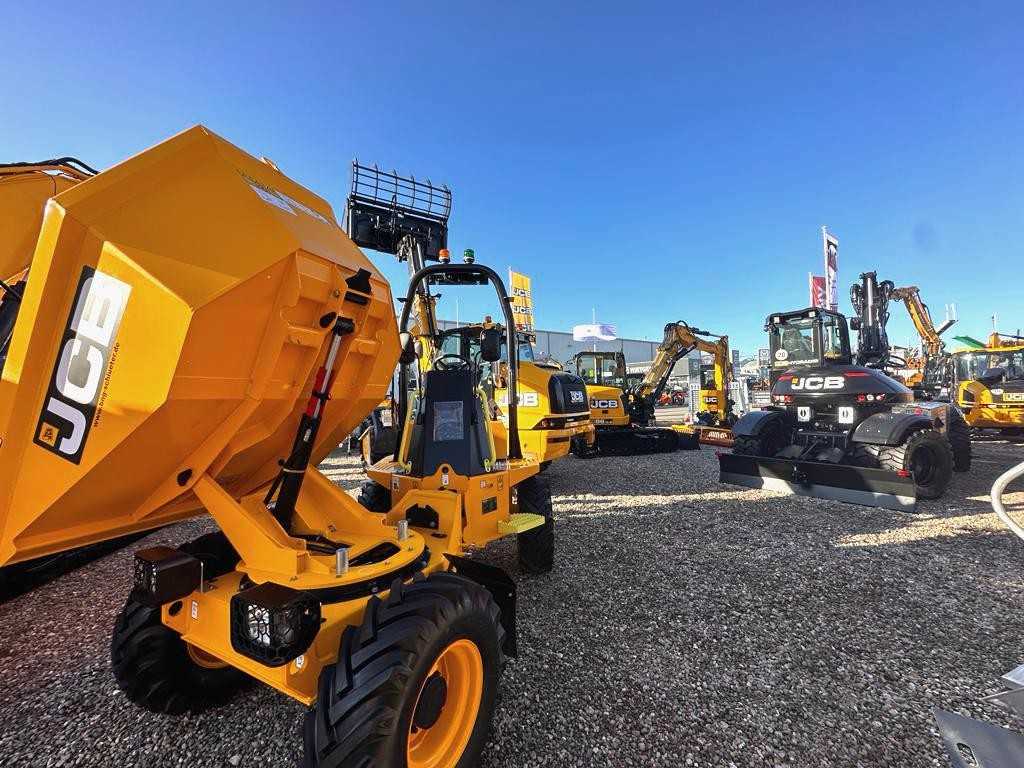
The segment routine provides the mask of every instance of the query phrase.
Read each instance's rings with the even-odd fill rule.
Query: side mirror
[[[483,361],[493,363],[501,359],[502,355],[502,340],[504,334],[502,330],[496,327],[482,329],[480,336],[480,343],[481,357]]]
[[[415,347],[415,343],[411,334],[407,332],[402,332],[399,337],[401,351],[399,360],[402,365],[410,365],[416,361],[417,357]]]
[[[860,318],[850,318],[849,325],[850,329],[855,331],[859,331],[861,327],[861,322]]]

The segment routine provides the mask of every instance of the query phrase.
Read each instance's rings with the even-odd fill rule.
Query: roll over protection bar
[[[489,282],[497,293],[506,324],[506,341],[510,371],[508,413],[509,459],[522,459],[522,453],[518,430],[518,352],[515,321],[506,289],[501,277],[489,267],[479,264],[434,263],[422,268],[411,277],[399,324],[399,333],[406,333],[416,292],[420,285],[433,276],[441,276],[441,284],[470,285],[482,285]],[[395,446],[400,446],[408,406],[407,365],[400,366],[398,437]]]

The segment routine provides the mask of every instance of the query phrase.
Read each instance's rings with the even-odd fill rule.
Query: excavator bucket
[[[199,125],[56,195],[47,206],[0,382],[0,566],[152,528],[195,515],[202,509],[190,488],[207,475],[236,498],[261,488],[278,475],[280,460],[288,457],[328,342],[335,309],[351,320],[354,331],[345,336],[328,386],[331,398],[310,460],[317,463],[383,399],[399,350],[389,285],[339,227],[329,204],[280,173],[271,163],[255,159]]]
[[[797,495],[835,500],[847,503],[884,508],[906,512],[915,512],[917,502],[915,484],[912,475],[904,476],[887,470],[826,463],[777,458],[768,458],[719,452],[720,482],[758,489],[782,491]]]

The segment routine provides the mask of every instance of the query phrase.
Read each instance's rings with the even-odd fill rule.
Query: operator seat
[[[425,374],[423,391],[410,424],[412,431],[409,441],[408,458],[414,476],[425,477],[433,475],[445,464],[456,474],[467,477],[483,474],[493,465],[495,458],[483,403],[474,386],[476,372],[470,368],[447,370],[431,370]]]

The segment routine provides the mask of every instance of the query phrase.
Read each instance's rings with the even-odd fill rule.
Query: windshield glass
[[[783,369],[802,364],[815,364],[819,361],[815,349],[814,326],[814,320],[810,318],[799,318],[772,327],[770,331],[772,352],[773,358],[772,363],[774,368]]]
[[[773,369],[781,370],[797,366],[818,365],[821,358],[827,361],[840,361],[846,359],[848,352],[848,343],[844,324],[837,318],[824,313],[816,317],[798,318],[791,319],[770,328],[770,337]],[[819,349],[819,337],[815,330],[815,324],[820,324],[821,328],[820,338],[823,349]]]
[[[967,381],[985,377],[994,369],[998,368],[1004,370],[1006,380],[1019,380],[1024,379],[1024,350],[1005,352],[979,352],[956,355],[956,368],[957,378],[962,381]]]
[[[616,355],[604,355],[592,353],[580,355],[577,359],[577,373],[587,384],[610,386],[624,389],[625,381],[625,372],[624,367],[619,365]]]

